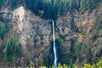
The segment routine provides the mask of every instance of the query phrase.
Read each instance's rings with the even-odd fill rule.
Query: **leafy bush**
[[[29,67],[34,67],[35,64],[34,63],[31,59],[29,63]]]
[[[87,48],[87,51],[86,56],[87,62],[91,62],[92,57],[93,58],[91,49],[89,48]]]
[[[17,39],[13,38],[11,38],[7,40],[6,45],[6,50],[4,54],[4,58],[7,62],[8,61],[12,63],[15,63],[16,62],[16,58],[19,57],[20,53],[20,45]]]
[[[85,64],[83,68],[93,68],[93,66],[89,64]]]
[[[2,41],[0,39],[0,53],[2,50]]]
[[[78,28],[75,23],[74,18],[74,16],[72,14],[70,22],[71,30],[78,32],[79,32]]]
[[[75,56],[78,58],[80,58],[81,53],[80,55],[82,47],[82,43],[80,43],[78,42],[75,47]]]
[[[102,60],[101,60],[95,64],[85,64],[81,67],[78,66],[74,64],[67,65],[65,64],[61,64],[59,63],[57,68],[102,68]],[[39,68],[48,68],[46,66],[42,66]],[[54,68],[54,64],[53,66],[49,67],[50,68]]]
[[[3,56],[3,49],[2,40],[0,40],[0,62],[2,60]]]
[[[96,68],[102,68],[102,60],[101,60],[96,64]]]
[[[6,26],[4,23],[0,22],[0,38],[2,39],[6,32],[7,31]]]

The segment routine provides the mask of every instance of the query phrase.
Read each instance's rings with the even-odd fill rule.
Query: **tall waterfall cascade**
[[[53,29],[53,46],[54,58],[54,68],[57,68],[57,51],[55,41],[55,23],[56,22],[52,21]]]

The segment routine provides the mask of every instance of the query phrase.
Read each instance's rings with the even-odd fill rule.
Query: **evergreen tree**
[[[5,60],[10,62],[14,64],[15,64],[17,57],[21,56],[20,55],[20,45],[17,39],[13,38],[11,38],[7,40],[6,45],[6,50],[4,54],[4,58]]]

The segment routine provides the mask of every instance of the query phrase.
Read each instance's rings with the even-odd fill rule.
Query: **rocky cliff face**
[[[56,29],[55,27],[56,33],[56,43],[58,54],[58,58],[59,56],[58,62],[64,64],[69,64],[70,62],[78,64],[83,64],[87,62],[97,62],[100,57],[102,56],[101,51],[102,53],[102,42],[101,44],[102,38],[102,12],[102,8],[100,7],[96,9],[93,12],[89,13],[88,12],[82,13],[74,12],[76,13],[72,16],[69,12],[65,15],[57,18],[59,19],[56,20]],[[21,46],[23,61],[23,63],[20,61],[19,65],[23,65],[25,59],[26,60],[30,60],[34,61],[35,64],[40,65],[42,64],[49,65],[53,64],[53,58],[52,43],[52,25],[50,22],[50,20],[45,20],[36,15],[31,11],[23,6],[19,6],[19,7],[12,10],[5,8],[1,10],[0,11],[0,21],[8,21],[9,24],[13,26],[13,29],[19,39]],[[80,59],[84,58],[83,59],[83,60]],[[88,54],[90,53],[91,55]],[[20,58],[21,59],[22,61],[22,58]],[[50,62],[52,63],[49,63]]]
[[[50,46],[49,42],[50,42],[49,38],[51,34],[51,24],[50,26],[49,21],[46,21],[37,16],[36,16],[30,11],[26,9],[22,6],[20,7],[19,7],[13,11],[13,15],[12,22],[14,29],[18,34],[19,38],[19,40],[22,46],[22,50],[24,55],[29,56],[27,57],[34,60],[34,61],[38,60],[37,62],[39,61],[42,55],[44,55],[44,53],[48,53],[48,50]]]

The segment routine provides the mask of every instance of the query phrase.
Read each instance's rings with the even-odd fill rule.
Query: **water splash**
[[[54,21],[52,21],[53,29],[53,45],[54,57],[54,68],[57,68],[57,52],[55,42],[55,25]]]

